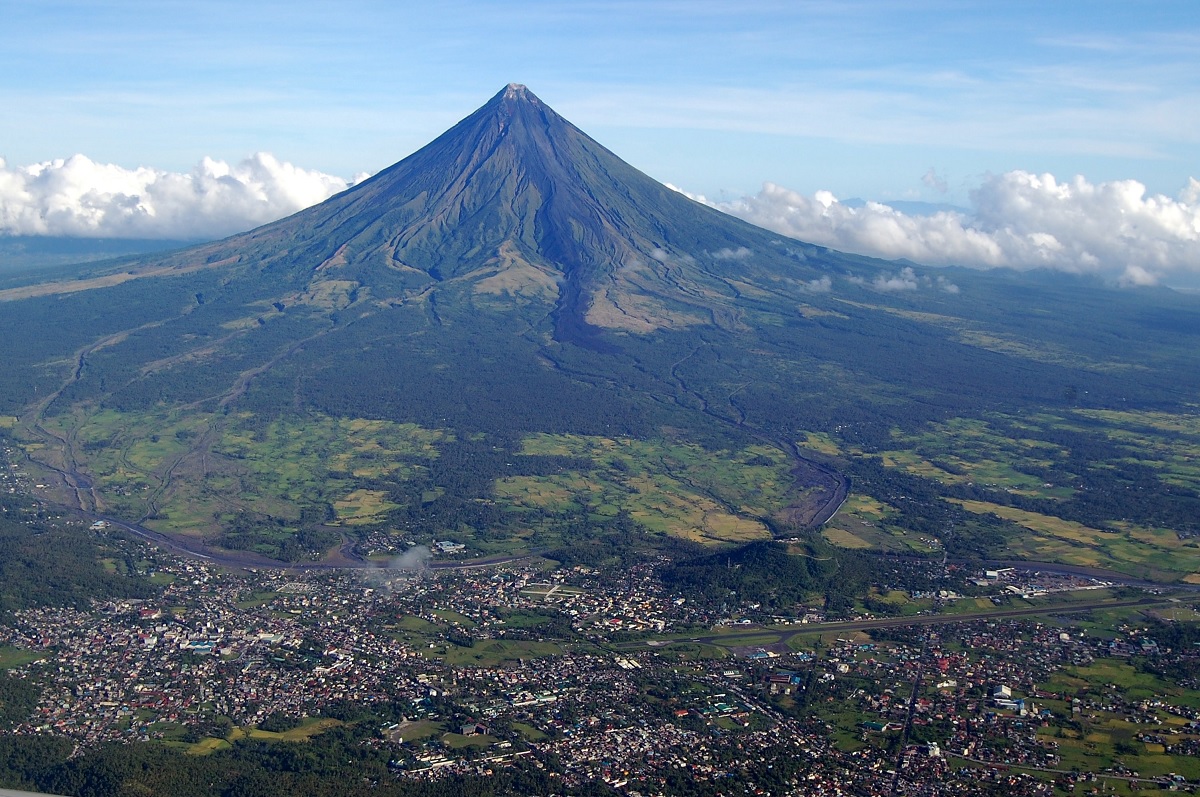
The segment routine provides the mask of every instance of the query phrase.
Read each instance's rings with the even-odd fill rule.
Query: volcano
[[[839,270],[839,255],[816,247],[805,247],[701,205],[634,169],[544,104],[523,85],[510,84],[474,113],[420,151],[332,199],[282,221],[197,251],[181,269],[208,263],[236,261],[269,270],[282,260],[316,281],[335,279],[387,295],[410,296],[412,292],[467,285],[476,293],[553,306],[557,340],[603,347],[601,329],[641,332],[694,325],[735,323],[738,282],[758,279],[787,290]],[[803,266],[811,255],[821,259],[817,267]]]
[[[553,111],[524,86],[512,84],[420,151],[327,201],[280,221],[214,243],[0,285],[0,329],[7,342],[0,382],[0,413],[54,501],[245,556],[293,560],[391,554],[409,544],[447,538],[477,553],[554,549],[600,561],[626,548],[724,544],[784,536],[824,545],[817,529],[843,504],[851,475],[884,511],[928,535],[969,526],[917,476],[901,478],[877,458],[905,430],[1062,407],[1068,402],[1164,407],[1200,391],[1200,369],[1179,330],[1200,328],[1194,302],[1171,294],[1120,294],[1080,280],[923,268],[840,253],[754,227],[692,200],[639,172]]]

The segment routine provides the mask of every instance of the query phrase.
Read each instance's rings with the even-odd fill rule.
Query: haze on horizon
[[[1141,6],[1104,2],[1086,8],[930,1],[914,9],[878,2],[633,3],[610,1],[567,6],[532,0],[503,5],[461,1],[435,11],[359,1],[336,13],[314,2],[237,5],[222,0],[170,6],[127,0],[103,7],[69,0],[51,5],[17,2],[0,37],[0,62],[21,79],[1,83],[0,234],[198,239],[228,235],[313,204],[416,150],[512,80],[526,83],[555,109],[645,173],[757,224],[837,249],[939,265],[1050,267],[1130,284],[1187,283],[1200,276],[1200,184],[1193,179],[1200,117],[1200,13],[1184,1]],[[847,196],[894,204],[845,203]]]

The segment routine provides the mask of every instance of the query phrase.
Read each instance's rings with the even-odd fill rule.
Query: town
[[[561,568],[536,556],[487,566],[403,567],[353,571],[232,570],[162,552],[138,541],[120,540],[132,565],[163,588],[157,598],[98,601],[89,609],[41,608],[18,610],[0,630],[0,649],[21,654],[8,673],[37,685],[41,695],[16,734],[68,736],[82,751],[106,742],[167,744],[195,754],[212,753],[251,738],[296,745],[342,723],[374,723],[364,745],[386,751],[396,780],[488,774],[509,765],[541,768],[567,788],[598,781],[629,795],[673,793],[679,778],[730,783],[775,794],[979,794],[983,783],[1009,794],[1050,794],[1103,789],[1196,789],[1200,781],[1200,657],[1193,597],[1115,601],[1112,586],[1081,577],[993,570],[958,579],[980,593],[968,600],[952,590],[937,591],[939,606],[967,600],[976,611],[933,617],[947,623],[881,622],[861,610],[846,622],[810,610],[792,618],[764,618],[747,606],[724,614],[665,589],[651,560],[618,575],[584,567]],[[1031,616],[976,616],[1054,591],[1066,601]],[[1068,602],[1111,600],[1111,623]],[[101,522],[90,533],[110,534]]]

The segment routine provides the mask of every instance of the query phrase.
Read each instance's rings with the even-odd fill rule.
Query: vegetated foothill
[[[70,279],[10,281],[0,295],[0,329],[7,340],[0,396],[13,435],[55,484],[55,499],[278,559],[312,559],[349,541],[381,556],[410,542],[451,538],[476,553],[569,548],[574,541],[601,539],[618,516],[653,546],[676,538],[720,546],[800,533],[841,504],[847,484],[878,516],[848,514],[839,539],[856,547],[997,556],[1009,548],[1032,558],[1070,559],[1064,536],[1020,547],[1019,538],[1051,534],[1024,514],[974,511],[990,504],[1077,523],[1115,536],[1084,545],[1090,562],[1172,580],[1196,571],[1155,562],[1161,548],[1185,564],[1200,559],[1191,543],[1197,498],[1190,437],[1160,459],[1133,458],[1114,429],[1130,423],[1082,414],[1112,411],[1187,419],[1200,388],[1195,346],[1200,314],[1195,298],[1163,290],[1118,291],[1077,277],[923,269],[843,254],[782,237],[723,215],[648,179],[556,114],[523,86],[510,86],[426,148],[331,200],[276,223],[213,244],[81,270]],[[1003,474],[972,458],[953,429],[984,420],[997,440],[1035,439],[1060,453],[1018,461]],[[531,452],[546,437],[593,441],[549,457]],[[1021,492],[1046,482],[1072,491],[1065,496]],[[1164,443],[1173,433],[1143,425],[1144,439]],[[805,447],[821,434],[830,452]]]

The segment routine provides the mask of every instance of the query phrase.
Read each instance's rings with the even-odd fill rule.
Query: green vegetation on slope
[[[1111,569],[1150,579],[1196,581],[1200,576],[1200,502],[1193,459],[1200,456],[1200,442],[1194,411],[1139,413],[1079,409],[1014,416],[991,414],[984,419],[957,418],[906,432],[895,429],[883,449],[872,453],[845,445],[865,474],[864,461],[876,462],[874,475],[858,482],[861,489],[873,490],[878,500],[856,497],[826,532],[826,539],[842,546],[892,548],[887,537],[908,529],[947,539],[950,544],[995,557],[1025,558]],[[905,536],[910,546],[929,537]],[[980,522],[992,529],[976,535]]]
[[[0,612],[42,605],[87,606],[91,600],[115,597],[147,597],[158,592],[146,579],[136,576],[137,567],[128,568],[129,575],[118,574],[103,567],[100,560],[112,552],[112,547],[76,528],[56,528],[43,523],[34,524],[0,518]]]
[[[1158,290],[1120,291],[1062,275],[912,269],[912,290],[886,290],[899,266],[792,241],[723,216],[647,179],[528,95],[502,94],[415,155],[318,207],[226,241],[57,276],[53,284],[7,285],[0,292],[0,330],[6,342],[0,408],[62,501],[140,518],[167,532],[194,534],[279,557],[303,558],[389,526],[409,538],[455,538],[483,552],[554,546],[596,534],[606,518],[619,518],[642,538],[744,541],[825,515],[846,493],[834,471],[851,475],[857,496],[878,504],[887,528],[873,534],[866,514],[830,529],[829,539],[850,545],[994,555],[1004,548],[1064,557],[1060,549],[1013,542],[1036,528],[940,498],[996,504],[1120,534],[1136,549],[1166,532],[1195,533],[1196,480],[1187,442],[1147,449],[1164,423],[1177,425],[1200,393],[1200,306],[1193,297]],[[567,463],[524,451],[536,436],[628,442],[619,456],[570,450]],[[1151,554],[1108,549],[1102,557],[1172,577]],[[796,441],[811,446],[816,466],[794,458]],[[738,458],[757,446],[768,464]],[[655,466],[650,448],[675,447]]]

